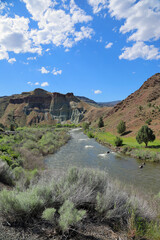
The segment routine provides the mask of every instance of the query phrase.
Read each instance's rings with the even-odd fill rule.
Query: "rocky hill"
[[[126,122],[127,128],[131,133],[131,135],[135,135],[135,134],[142,125],[144,125],[147,120],[150,119],[152,120],[151,125],[151,127],[155,132],[157,136],[160,136],[160,73],[157,73],[151,77],[136,91],[130,95],[124,100],[119,103],[115,106],[106,114],[104,119],[105,121],[106,130],[116,133],[116,127],[120,120],[122,120]]]
[[[44,123],[50,123],[68,121],[72,122],[77,123],[83,118],[85,113],[90,109],[89,105],[81,101],[73,95],[73,93],[62,94],[54,92],[55,93],[51,93],[41,89],[36,89],[32,92],[24,92],[18,95],[13,95],[9,97],[4,97],[0,98],[0,122],[5,125],[9,125],[12,121],[13,122],[21,126],[34,124],[43,122]]]

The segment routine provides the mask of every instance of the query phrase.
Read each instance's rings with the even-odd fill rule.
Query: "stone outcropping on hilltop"
[[[83,117],[85,113],[89,107],[86,103],[84,103],[74,96],[73,93],[61,94],[56,92],[52,93],[46,91],[42,89],[36,89],[32,92],[24,92],[18,95],[13,95],[10,97],[6,97],[0,98],[0,122],[6,125],[12,122],[16,123],[22,126],[26,125],[30,125],[42,122],[47,123],[69,121],[74,123],[78,123]]]

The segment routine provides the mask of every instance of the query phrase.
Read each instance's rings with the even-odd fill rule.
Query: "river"
[[[106,171],[111,178],[117,179],[123,183],[134,187],[141,191],[148,193],[152,193],[157,194],[160,190],[160,164],[148,163],[147,162],[143,169],[139,169],[140,161],[130,157],[118,154],[112,151],[108,148],[98,143],[93,139],[89,139],[80,129],[74,129],[70,131],[71,136],[71,140],[65,145],[56,153],[45,158],[45,163],[49,168],[66,170],[68,168],[72,166],[88,168],[94,168]]]

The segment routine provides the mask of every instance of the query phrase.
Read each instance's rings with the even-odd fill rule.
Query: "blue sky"
[[[65,93],[72,92],[76,95],[88,97],[96,101],[109,101],[120,100],[125,98],[140,87],[147,78],[160,71],[160,1],[158,0],[91,0],[51,0],[0,0],[0,96],[9,95],[26,91],[31,91],[38,87],[42,88],[48,91]]]

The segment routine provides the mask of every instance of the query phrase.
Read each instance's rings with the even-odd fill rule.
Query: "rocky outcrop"
[[[32,92],[25,92],[19,95],[14,95],[6,99],[9,101],[5,105],[3,113],[0,122],[5,123],[14,122],[20,125],[30,125],[42,122],[57,122],[70,121],[74,123],[78,123],[79,121],[83,119],[84,114],[86,111],[84,104],[77,98],[72,93],[62,94],[56,92],[52,93],[46,91],[42,89],[36,89]],[[1,102],[5,102],[2,99]],[[0,106],[1,108],[1,103]]]
[[[11,171],[7,163],[0,159],[0,182],[1,182],[10,186],[14,185],[13,184],[13,176]]]

